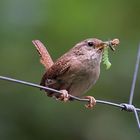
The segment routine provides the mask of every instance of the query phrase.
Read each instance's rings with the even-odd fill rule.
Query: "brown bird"
[[[55,63],[52,60],[49,54],[43,45],[39,40],[34,40],[33,43],[36,47],[41,57],[41,62],[45,67],[47,71],[46,72],[43,76],[40,85],[45,86],[55,89],[59,90],[63,93],[61,95],[56,93],[51,92],[46,90],[48,96],[53,96],[59,99],[64,101],[71,100],[71,99],[68,94],[76,96],[81,96],[85,93],[95,84],[99,77],[100,73],[100,65],[102,57],[103,48],[108,45],[109,45],[109,42],[104,42],[100,40],[95,38],[90,38],[92,39],[87,39],[77,44],[71,49],[66,53],[63,55],[58,59],[57,59]],[[88,108],[92,108],[96,103],[96,101],[94,97],[90,96],[86,96],[83,98],[89,98],[89,103],[85,106]]]

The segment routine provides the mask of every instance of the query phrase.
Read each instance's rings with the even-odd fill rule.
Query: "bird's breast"
[[[89,61],[83,62],[85,61],[80,62],[82,61],[78,61],[76,62],[75,60],[75,65],[73,62],[72,65],[69,70],[64,77],[66,78],[65,81],[70,84],[69,90],[69,94],[76,96],[78,96],[82,95],[88,90],[95,84],[99,77],[100,71],[100,65],[96,65],[96,67],[93,61]]]

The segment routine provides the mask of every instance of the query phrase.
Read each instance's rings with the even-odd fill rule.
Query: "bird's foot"
[[[89,103],[84,106],[89,109],[93,108],[96,104],[96,101],[94,97],[90,96],[86,96],[83,98],[88,99],[89,99]]]
[[[66,102],[68,101],[70,97],[67,90],[61,90],[59,91],[63,93],[56,99]]]

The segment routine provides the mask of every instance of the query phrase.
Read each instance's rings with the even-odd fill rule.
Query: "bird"
[[[78,97],[82,97],[89,100],[88,104],[85,104],[86,108],[92,108],[94,107],[96,103],[96,99],[92,96],[83,96],[87,91],[93,87],[99,78],[100,72],[100,65],[102,58],[103,49],[111,43],[108,41],[105,42],[99,39],[95,38],[90,38],[82,41],[76,44],[76,45],[63,55],[54,62],[53,61],[50,55],[45,47],[41,41],[37,40],[32,40],[33,43],[36,47],[41,57],[41,63],[45,66],[46,70],[41,80],[41,81],[40,85],[55,89],[61,91],[62,94],[58,94],[51,91],[45,90],[46,91],[48,96],[51,97],[55,97],[55,98],[66,102],[66,101],[70,100],[68,101],[74,100],[68,95],[72,95]]]

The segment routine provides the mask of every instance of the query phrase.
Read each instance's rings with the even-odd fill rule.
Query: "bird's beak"
[[[111,47],[109,48],[113,51],[115,51],[115,49],[111,42],[112,41],[104,41],[106,42],[102,42],[103,49],[105,47]]]
[[[109,48],[113,51],[115,51],[115,46],[116,46],[120,43],[119,39],[112,39],[114,40],[104,41],[100,43],[99,44],[97,48],[99,48],[97,49],[102,51],[105,47],[111,47]]]
[[[102,51],[104,48],[105,47],[109,46],[108,45],[108,43],[106,42],[102,42],[97,46],[98,50]]]

